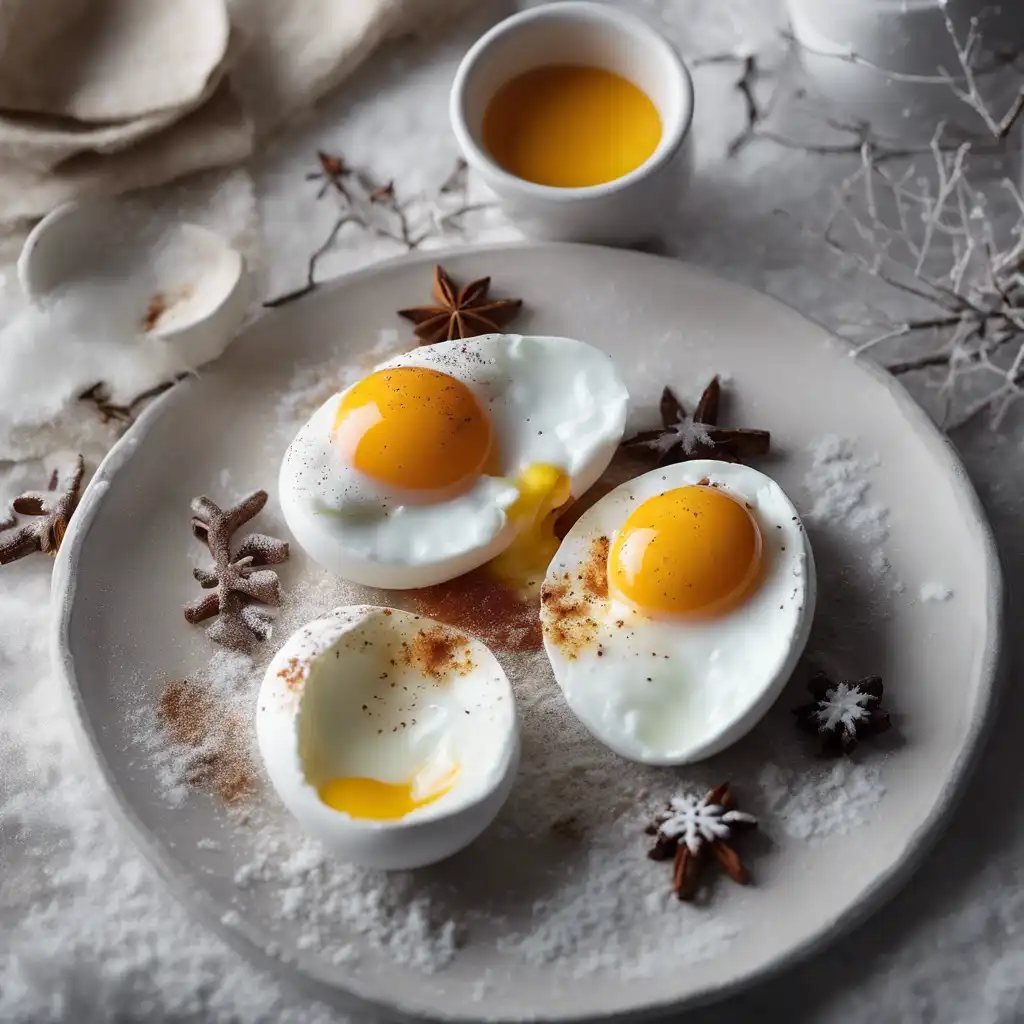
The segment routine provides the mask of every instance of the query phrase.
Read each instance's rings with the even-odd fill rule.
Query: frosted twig
[[[493,207],[493,203],[468,201],[467,165],[460,158],[434,194],[416,193],[401,198],[396,182],[378,183],[366,172],[347,164],[341,157],[318,152],[319,170],[306,175],[307,180],[321,182],[316,197],[318,201],[331,193],[338,204],[337,215],[324,239],[308,256],[304,285],[264,302],[266,308],[282,306],[301,298],[319,287],[318,269],[321,260],[334,249],[345,229],[351,229],[389,241],[404,252],[416,251],[428,238],[441,236],[450,231],[462,234],[464,217]]]

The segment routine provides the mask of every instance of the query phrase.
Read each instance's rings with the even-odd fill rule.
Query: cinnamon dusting
[[[285,684],[290,690],[294,691],[299,689],[307,676],[306,667],[297,656],[293,656],[278,673],[278,677],[283,680]]]
[[[467,637],[440,624],[419,631],[410,643],[403,643],[402,662],[427,677],[440,682],[454,674],[467,675],[474,667]]]
[[[211,791],[229,805],[238,803],[255,793],[257,770],[245,738],[248,734],[247,723],[237,720],[239,716],[220,714],[214,700],[202,685],[185,679],[169,681],[160,696],[157,711],[159,719],[175,744],[195,751],[187,780],[191,785]]]
[[[574,659],[583,650],[593,644],[597,636],[600,617],[608,598],[607,566],[610,544],[608,536],[600,536],[593,539],[587,558],[575,576],[567,572],[554,582],[544,584],[541,591],[541,614],[545,637],[569,659]]]
[[[537,603],[525,601],[518,593],[493,578],[482,568],[454,580],[407,593],[418,613],[450,624],[481,639],[492,650],[511,652],[525,652],[541,650],[543,644]]]
[[[156,292],[151,299],[147,307],[142,324],[144,331],[149,332],[155,328],[160,319],[166,311],[168,307],[167,297],[161,292]]]

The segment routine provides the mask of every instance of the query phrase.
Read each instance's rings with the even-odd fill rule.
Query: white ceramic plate
[[[610,968],[575,974],[563,964],[529,962],[501,942],[504,935],[529,933],[540,886],[585,880],[588,846],[604,822],[568,848],[536,839],[515,826],[529,803],[560,787],[558,743],[578,762],[582,746],[595,770],[628,775],[627,767],[570,726],[540,741],[530,735],[544,725],[536,705],[561,713],[554,682],[537,675],[530,684],[551,693],[524,710],[524,766],[506,825],[424,879],[461,892],[446,896],[456,917],[495,885],[503,891],[504,920],[472,917],[466,944],[447,968],[431,975],[403,967],[352,935],[358,963],[345,965],[296,947],[302,924],[281,915],[280,902],[258,886],[239,890],[234,873],[252,858],[252,837],[202,794],[170,809],[152,764],[137,747],[138,708],[154,700],[164,679],[194,670],[211,654],[207,638],[184,623],[180,607],[196,593],[189,571],[198,553],[188,528],[188,502],[201,491],[223,499],[258,486],[272,490],[269,524],[273,530],[277,466],[290,434],[279,423],[280,401],[298,367],[340,367],[378,342],[380,329],[408,330],[393,310],[422,303],[430,292],[431,258],[403,259],[349,276],[251,326],[214,370],[173,390],[145,414],[111,453],[86,494],[60,552],[55,580],[54,648],[84,738],[132,834],[181,898],[254,961],[278,969],[311,994],[344,1005],[367,1002],[396,1013],[450,1019],[558,1019],[617,1016],[690,1006],[728,993],[808,954],[894,892],[938,833],[983,739],[992,703],[999,645],[1001,584],[993,543],[976,496],[952,449],[898,385],[872,366],[855,360],[822,329],[767,298],[669,260],[629,252],[575,246],[524,246],[445,253],[444,265],[459,281],[490,273],[500,294],[524,296],[529,308],[514,327],[522,332],[574,336],[602,346],[620,361],[637,404],[651,409],[664,382],[693,399],[712,371],[730,375],[730,422],[772,429],[775,457],[763,464],[806,513],[816,497],[805,481],[813,443],[830,433],[854,438],[870,468],[871,500],[888,507],[890,573],[880,578],[866,566],[870,550],[843,526],[808,526],[820,570],[819,614],[811,645],[852,672],[881,672],[897,728],[886,743],[862,746],[857,771],[870,772],[875,794],[843,835],[827,827],[811,840],[759,782],[766,762],[781,766],[795,791],[823,770],[791,723],[789,708],[802,694],[796,682],[754,733],[695,773],[676,773],[697,788],[730,776],[768,837],[744,848],[757,882],[746,889],[718,882],[706,907],[668,907],[696,930],[728,923],[731,934],[704,956],[666,955],[640,978]],[[655,887],[667,885],[666,867],[646,862],[638,819],[636,871]],[[300,555],[282,573],[291,592],[316,576]],[[629,795],[609,793],[609,818],[633,828]],[[917,601],[922,584],[950,587],[953,598],[936,604]],[[528,773],[531,758],[544,758],[546,776]]]

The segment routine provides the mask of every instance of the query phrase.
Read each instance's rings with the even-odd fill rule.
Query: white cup
[[[605,4],[568,0],[529,9],[498,24],[478,40],[460,63],[450,95],[451,125],[466,160],[498,197],[506,214],[529,236],[542,239],[627,244],[656,238],[676,209],[689,181],[694,96],[689,72],[670,43],[640,18]],[[497,164],[483,144],[482,123],[488,103],[504,83],[536,67],[561,64],[586,65],[609,70],[635,83],[657,107],[662,127],[661,139],[651,156],[636,169],[612,181],[587,187],[564,188],[532,183],[510,173]]]

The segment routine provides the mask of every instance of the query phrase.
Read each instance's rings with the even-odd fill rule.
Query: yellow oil
[[[554,65],[535,68],[509,81],[496,93],[485,110],[483,133],[485,146],[498,164],[513,175],[534,183],[564,188],[593,186],[621,177],[645,163],[657,147],[663,133],[659,113],[650,98],[632,82],[610,71],[590,66]]]

